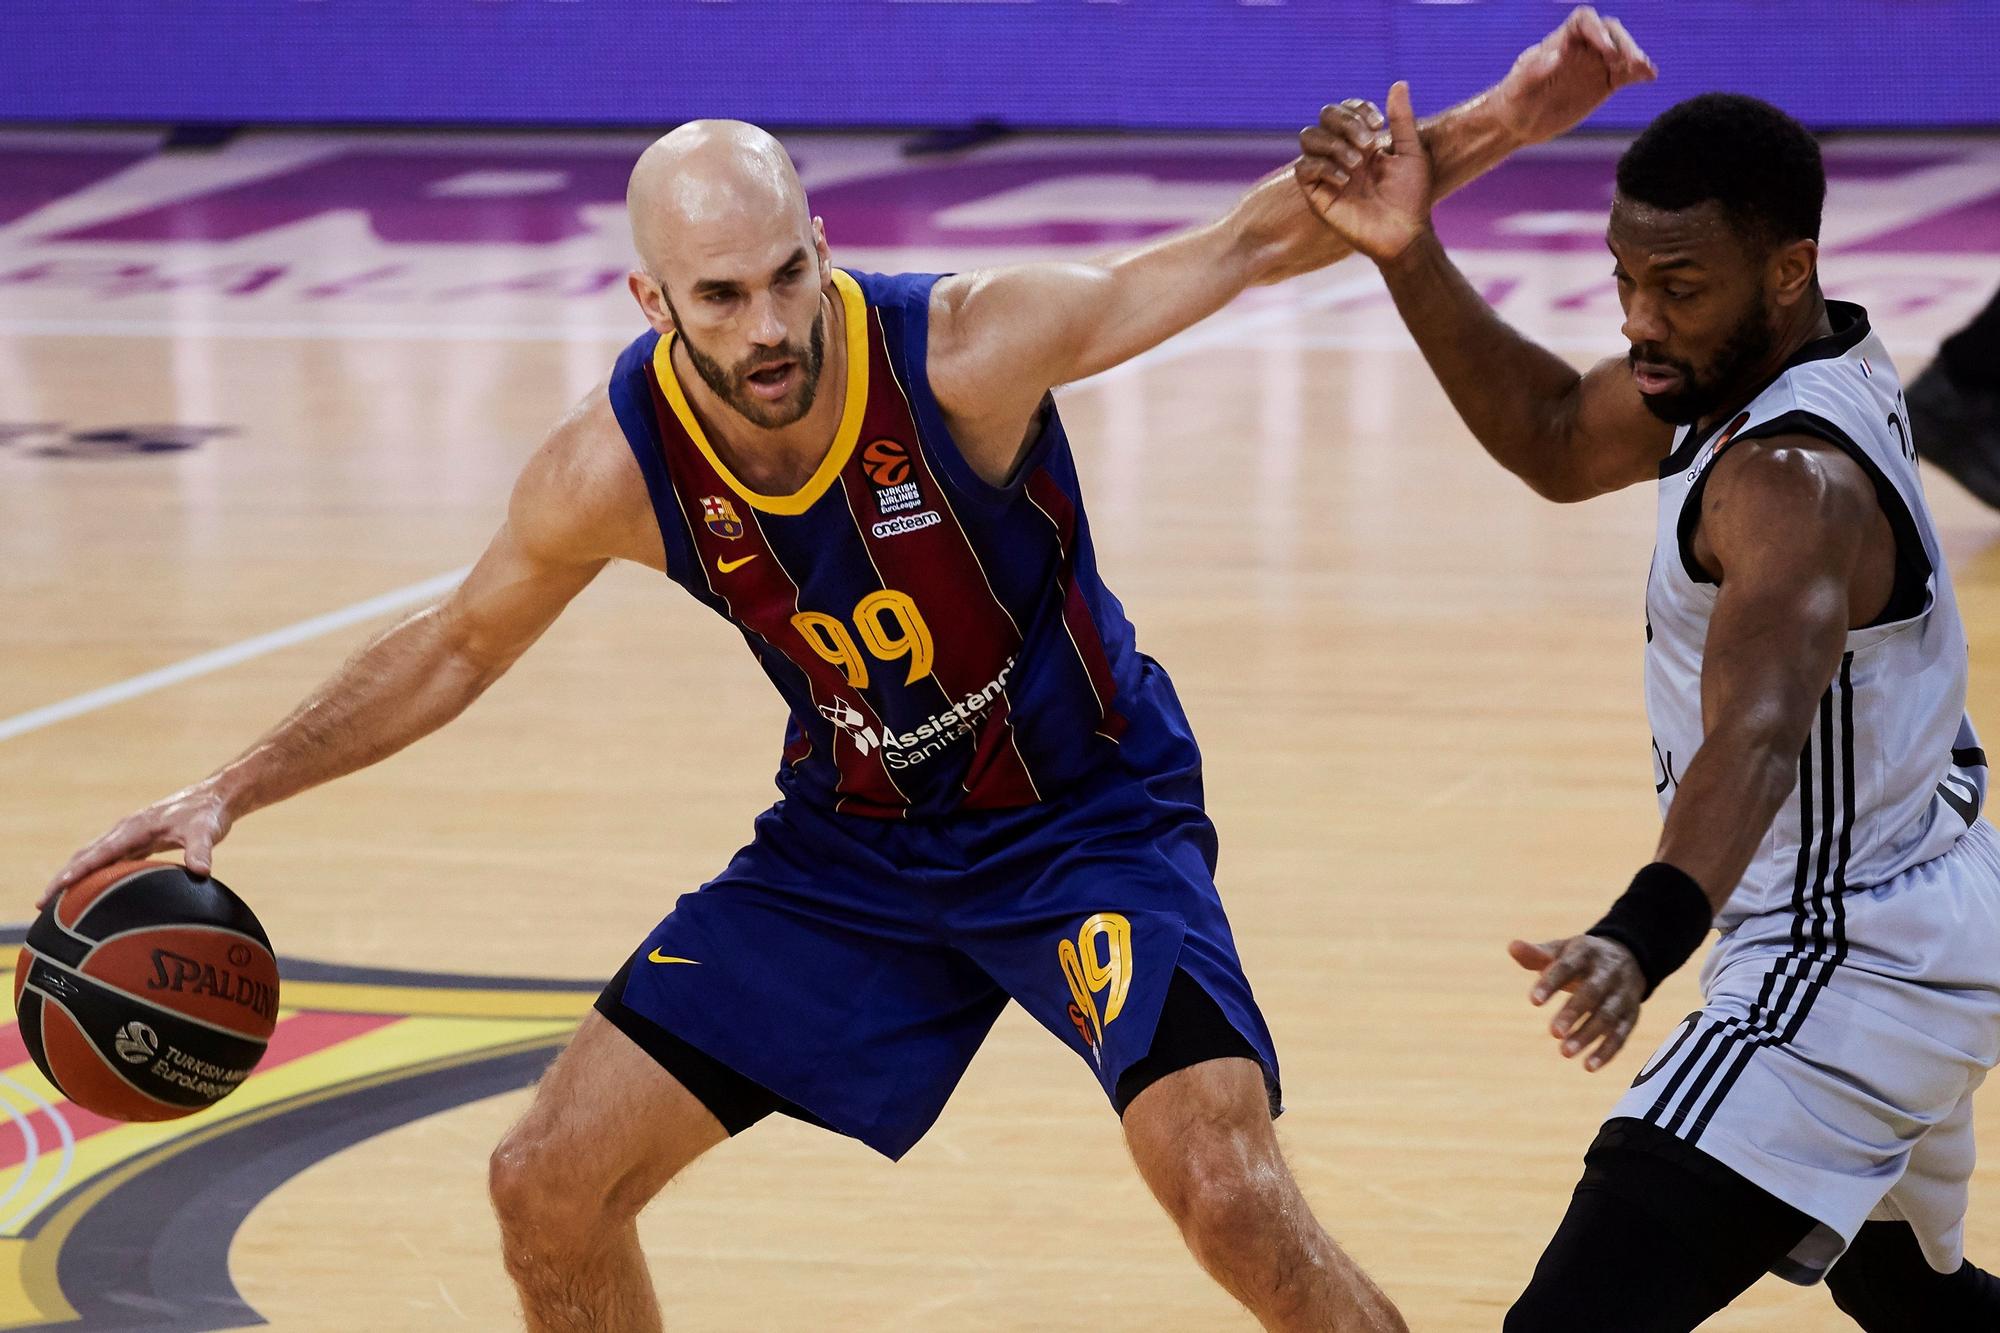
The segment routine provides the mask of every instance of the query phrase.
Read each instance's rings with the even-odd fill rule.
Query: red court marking
[[[29,1057],[24,1039],[17,1024],[11,1023],[0,1029],[0,1071],[28,1061]]]
[[[281,1020],[253,1077],[307,1056],[403,1020],[406,1016],[305,1011]],[[94,1114],[65,1100],[58,1104],[77,1142],[124,1123]],[[26,1158],[25,1144],[18,1129],[0,1117],[0,1171],[20,1164]],[[46,1112],[38,1110],[26,1116],[39,1148],[44,1155],[60,1150],[60,1136]],[[29,1060],[18,1026],[9,1024],[0,1030],[0,1069]]]
[[[313,1011],[302,1011],[281,1022],[274,1033],[264,1059],[258,1064],[259,1071],[268,1070],[401,1021],[408,1016],[395,1014],[359,1014]]]

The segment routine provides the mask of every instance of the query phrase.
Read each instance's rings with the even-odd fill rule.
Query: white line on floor
[[[458,584],[470,567],[463,567],[194,657],[0,721],[0,742],[288,647],[311,640],[329,632],[437,598]]]
[[[462,568],[342,608],[0,721],[0,742],[291,646],[356,623],[438,597],[461,581],[468,569]],[[1078,383],[1070,392],[1086,391],[1131,367],[1150,368],[1226,341],[1232,332],[1269,318],[1267,311],[1251,310],[1221,315],[1103,375]],[[0,334],[11,330],[9,321],[0,320]],[[97,331],[105,331],[103,324],[93,324]],[[546,329],[538,337],[549,340]]]

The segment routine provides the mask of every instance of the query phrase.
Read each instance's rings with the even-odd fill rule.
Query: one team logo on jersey
[[[705,525],[711,532],[728,539],[738,539],[744,532],[744,526],[730,500],[724,497],[708,496],[701,500]]]

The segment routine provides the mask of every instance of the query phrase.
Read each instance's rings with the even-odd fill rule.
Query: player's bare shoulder
[[[616,558],[664,570],[664,556],[643,476],[627,444],[603,385],[598,385],[557,422],[523,468],[510,499],[507,522],[524,549],[552,563],[589,563]]]
[[[1804,526],[1826,525],[1861,533],[1879,523],[1884,534],[1888,533],[1871,479],[1839,446],[1810,435],[1782,434],[1744,439],[1725,450],[1715,463],[1703,497],[1701,523],[1708,528],[1719,524],[1746,527],[1765,539],[1774,523],[1795,533]]]

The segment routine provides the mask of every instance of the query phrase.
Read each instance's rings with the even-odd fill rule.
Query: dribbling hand
[[[1510,955],[1523,968],[1540,973],[1530,992],[1531,1004],[1544,1005],[1558,990],[1571,992],[1571,998],[1551,1022],[1550,1033],[1559,1041],[1565,1059],[1590,1051],[1584,1066],[1593,1073],[1614,1057],[1627,1041],[1640,1011],[1646,981],[1633,954],[1618,942],[1592,935],[1582,935],[1535,945],[1517,938],[1508,945]]]
[[[183,849],[185,866],[194,874],[206,877],[211,871],[214,845],[227,835],[233,815],[219,793],[199,782],[131,815],[75,855],[44,889],[34,905],[39,912],[68,888],[101,868],[123,860],[140,860],[166,849]]]

